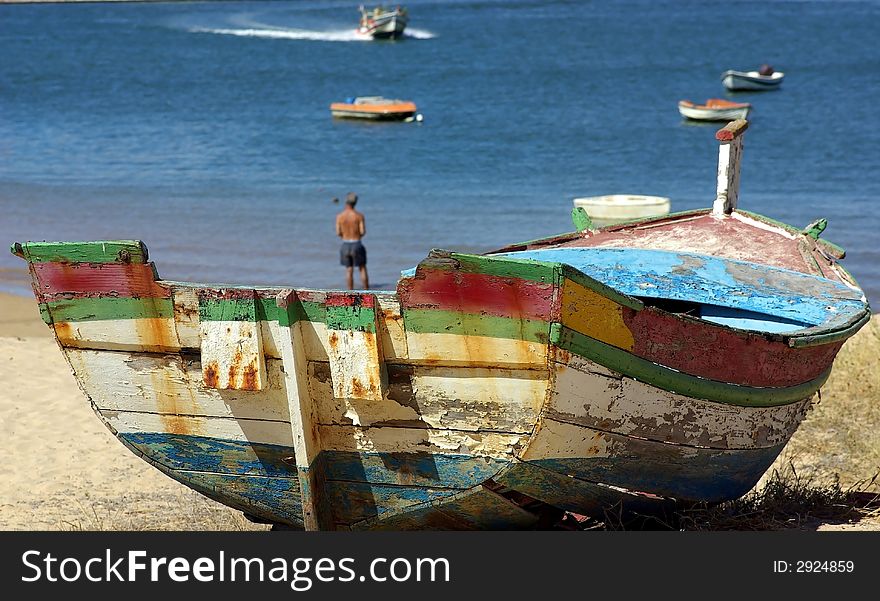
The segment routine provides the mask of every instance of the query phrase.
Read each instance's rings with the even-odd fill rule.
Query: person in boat
[[[773,67],[767,64],[763,64],[760,68],[759,70],[759,74],[763,76],[768,76],[773,75],[774,71]]]
[[[343,241],[340,253],[340,262],[346,269],[346,282],[349,290],[354,289],[353,278],[354,267],[358,267],[361,285],[361,289],[369,290],[369,281],[366,266],[367,259],[366,250],[361,241],[365,233],[365,220],[363,214],[354,209],[359,197],[351,191],[346,197],[344,209],[336,216],[336,233]]]

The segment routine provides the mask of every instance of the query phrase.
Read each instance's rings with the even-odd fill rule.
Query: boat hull
[[[343,119],[352,119],[376,121],[394,121],[403,120],[412,117],[416,114],[416,110],[392,111],[368,111],[353,109],[332,109],[331,114],[334,118]]]
[[[295,528],[350,529],[495,529],[536,527],[548,511],[600,515],[609,508],[657,512],[680,504],[720,502],[738,497],[754,485],[798,427],[843,341],[860,327],[856,321],[801,345],[794,338],[743,331],[669,312],[620,293],[577,270],[557,262],[434,252],[392,292],[376,293],[205,286],[162,282],[137,241],[77,244],[30,243],[13,250],[29,261],[42,316],[53,330],[79,384],[101,419],[128,448],[173,478],[256,519]],[[828,284],[829,302],[851,303],[844,286]],[[689,259],[690,270],[718,271],[709,260],[703,268]],[[736,284],[754,288],[751,278]]]
[[[395,39],[402,37],[407,24],[406,18],[399,16],[390,16],[386,17],[381,17],[359,27],[359,33],[363,35],[368,35],[375,39]]]
[[[694,106],[685,106],[679,105],[679,111],[682,116],[688,119],[702,121],[731,121],[739,119],[745,119],[749,113],[750,107],[724,108],[702,108]]]
[[[773,76],[762,76],[756,72],[752,73],[747,73],[731,71],[727,71],[722,76],[722,82],[726,89],[733,91],[751,91],[772,90],[780,88],[785,74],[778,73]]]

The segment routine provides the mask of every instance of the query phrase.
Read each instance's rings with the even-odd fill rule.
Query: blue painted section
[[[455,500],[443,501],[492,478],[530,496],[572,511],[587,513],[607,505],[620,495],[607,485],[683,500],[719,501],[739,497],[754,485],[783,447],[734,451],[699,449],[696,454],[684,453],[677,447],[627,439],[632,447],[616,457],[550,458],[523,463],[464,455],[433,455],[426,453],[380,453],[322,452],[315,466],[323,472],[324,491],[335,523],[348,524],[440,500],[438,507],[477,527],[500,527],[506,520],[523,519],[504,503]],[[301,491],[291,447],[158,433],[130,433],[120,435],[124,442],[174,478],[220,502],[268,520],[299,526],[302,520]]]
[[[171,474],[177,480],[211,498],[226,505],[271,522],[282,523],[297,527],[302,527],[302,509],[299,483],[297,479],[253,476],[236,476],[225,474],[179,471],[174,470]]]
[[[690,253],[624,248],[583,248],[573,247],[515,252],[496,256],[517,259],[528,259],[567,264],[588,276],[630,296],[684,301],[711,306],[707,311],[708,320],[727,319],[762,331],[789,332],[803,328],[822,325],[829,328],[845,323],[865,310],[866,306],[859,293],[838,282],[789,270],[746,262]],[[738,316],[731,312],[721,316],[716,306],[745,312]]]
[[[321,456],[328,455],[324,462],[326,480],[334,480],[424,486],[438,486],[446,488],[469,488],[479,484],[494,476],[500,470],[507,465],[509,461],[487,457],[422,453],[390,453],[322,452]]]
[[[399,486],[358,482],[331,481],[326,481],[325,490],[335,523],[351,524],[392,511],[403,509],[410,506],[419,505],[454,495],[460,491],[456,489],[436,489],[418,486]]]
[[[709,305],[701,305],[699,317],[710,322],[739,329],[777,333],[790,332],[805,327],[805,324],[788,319],[725,307]]]
[[[534,465],[564,475],[596,483],[621,487],[631,491],[639,491],[674,499],[713,502],[738,498],[751,489],[773,462],[784,445],[766,448],[730,451],[726,450],[699,449],[680,454],[669,452],[660,443],[648,445],[658,451],[652,455],[649,448],[615,457],[565,458],[553,458],[530,461]]]
[[[152,459],[172,469],[245,475],[273,476],[297,479],[293,448],[279,445],[226,440],[206,437],[160,433],[124,433],[119,435],[122,439]]]

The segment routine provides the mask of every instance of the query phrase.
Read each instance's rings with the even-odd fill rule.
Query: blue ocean
[[[358,2],[279,2],[127,3],[0,5],[0,241],[142,239],[165,280],[342,288],[333,198],[356,192],[366,218],[369,276],[374,287],[393,288],[400,271],[416,264],[432,248],[475,251],[572,230],[569,215],[574,197],[610,194],[646,194],[670,197],[673,211],[710,206],[714,197],[717,126],[684,122],[676,110],[679,99],[727,98],[753,103],[742,174],[740,207],[802,227],[820,216],[830,220],[824,236],[849,250],[845,262],[876,305],[880,298],[880,176],[880,47],[878,2],[809,1],[453,1],[410,1],[407,36],[394,42],[367,41],[356,35]],[[368,123],[332,120],[328,104],[363,94],[415,100],[424,119],[421,123]],[[725,69],[752,70],[766,62],[787,75],[780,91],[730,94],[719,79]],[[0,254],[0,286],[7,291],[27,292],[22,263],[10,254]]]

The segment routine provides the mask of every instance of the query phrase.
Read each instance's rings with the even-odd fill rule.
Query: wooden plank
[[[326,470],[325,479],[352,482],[368,482],[376,484],[391,484],[405,486],[420,486],[465,489],[480,484],[493,476],[510,462],[509,458],[500,459],[484,456],[477,456],[448,452],[443,453],[415,452],[396,452],[392,453],[341,451],[322,451],[322,464]]]
[[[204,385],[209,388],[260,391],[266,384],[266,373],[265,358],[262,347],[262,336],[256,318],[256,305],[254,291],[234,291],[236,304],[226,303],[222,307],[228,312],[218,316],[226,319],[210,321],[200,319],[201,357]],[[214,291],[199,290],[200,316],[203,312],[213,310],[214,305],[213,298]]]
[[[558,324],[554,324],[551,336],[553,343],[558,347],[600,364],[613,371],[663,389],[690,397],[743,406],[772,406],[798,402],[814,394],[824,383],[830,372],[830,368],[814,379],[792,386],[771,388],[743,386],[699,378],[646,360],[622,350],[585,336]]]
[[[559,352],[556,357],[555,379],[545,414],[556,420],[590,427],[598,430],[668,443],[722,449],[742,449],[772,447],[788,441],[809,409],[811,398],[778,407],[742,407],[695,399],[669,392],[632,379],[619,376],[598,365],[568,353]]]
[[[153,461],[175,470],[216,473],[235,475],[252,475],[291,478],[296,478],[296,466],[292,448],[287,445],[278,445],[253,442],[249,440],[238,441],[199,436],[149,432],[128,432],[119,434],[121,438]]]
[[[285,422],[238,418],[232,419],[219,417],[193,416],[117,411],[108,409],[98,411],[109,426],[120,435],[134,433],[159,433],[194,436],[236,442],[293,447],[293,439],[289,424]],[[84,387],[90,397],[95,389]]]
[[[386,511],[376,516],[352,525],[352,530],[504,530],[529,528],[537,522],[537,516],[525,510],[498,494],[482,486],[478,486],[423,504],[421,508],[408,507],[395,511]]]
[[[384,359],[379,342],[375,297],[369,294],[347,293],[327,294],[327,317],[328,339],[330,348],[329,360],[334,396],[338,398],[371,401],[380,405],[389,402],[384,400],[384,392],[387,386],[387,377],[384,366]]]
[[[282,329],[288,332],[279,341],[286,379],[290,420],[290,433],[292,437],[302,501],[302,520],[306,530],[331,529],[333,521],[324,480],[324,472],[318,459],[323,447],[322,435],[318,426],[317,409],[309,393],[307,363],[303,339],[304,322],[295,320],[291,313],[297,310],[297,292],[286,289],[277,296],[277,306],[288,311],[288,326]]]
[[[145,246],[141,241],[123,240],[110,241],[78,242],[38,242],[14,243],[13,252],[31,263],[55,262],[76,263],[147,263],[148,254]]]
[[[456,489],[441,489],[417,486],[400,486],[353,482],[327,481],[326,486],[329,503],[335,523],[348,525],[389,512],[403,510],[455,494]]]
[[[236,476],[228,474],[219,474],[192,472],[174,472],[172,476],[186,485],[219,502],[250,515],[275,523],[284,524],[294,528],[302,528],[302,510],[298,480],[294,478],[286,478],[251,476]]]
[[[310,393],[317,405],[321,424],[358,425],[401,425],[439,429],[488,430],[522,433],[531,432],[547,395],[549,372],[541,370],[519,370],[453,367],[388,365],[389,386],[385,402],[357,401],[335,397],[332,389],[328,364],[320,362],[309,362],[309,381]]]
[[[402,279],[399,292],[401,303],[405,309],[432,309],[530,320],[549,321],[551,317],[554,283],[460,271],[443,269],[422,269],[417,277]]]
[[[567,327],[598,340],[626,350],[632,349],[634,342],[632,333],[623,318],[624,308],[617,303],[567,278],[562,284],[562,296],[560,314],[561,323]]]
[[[486,432],[474,432],[396,427],[373,427],[326,425],[320,425],[319,430],[324,449],[337,451],[395,453],[452,453],[505,459],[510,457],[526,443],[529,436],[525,434]]]
[[[751,449],[709,449],[662,443],[609,433],[545,418],[521,458],[542,468],[575,478],[686,501],[718,502],[738,498],[752,488],[781,451],[783,444],[772,447]]]
[[[204,387],[201,365],[198,361],[179,355],[152,355],[81,349],[66,349],[66,355],[77,378],[88,391],[94,403],[100,410],[143,412],[170,415],[217,417],[232,419],[239,418],[290,422],[284,374],[280,360],[267,360],[267,384],[262,392],[257,395],[250,391],[220,390]]]
[[[392,294],[384,295],[376,294],[376,298],[378,303],[380,344],[386,361],[404,360],[408,358],[406,335],[402,313],[397,296]]]
[[[410,329],[411,322],[407,321],[407,344],[409,355],[409,362],[416,364],[443,365],[448,366],[498,367],[510,369],[546,369],[547,361],[547,340],[523,340],[512,337],[516,335],[511,325],[511,338],[476,335],[466,333],[483,329],[476,323],[485,318],[478,316],[468,316],[450,322],[449,327],[450,333],[428,332],[420,332]],[[549,324],[540,323],[540,327],[534,328],[535,338],[546,337],[549,332]],[[530,324],[517,323],[528,332]]]
[[[646,513],[657,512],[674,507],[674,501],[659,496],[589,481],[547,469],[528,462],[517,461],[495,479],[497,483],[561,509],[581,514],[606,517],[606,510],[612,514],[622,509]]]
[[[32,274],[38,284],[41,300],[50,299],[55,295],[87,296],[94,297],[98,296],[164,298],[170,298],[170,289],[156,283],[156,275],[152,264],[124,263],[52,263],[35,263],[32,268]]]
[[[147,317],[134,319],[110,319],[95,321],[80,321],[70,322],[53,320],[52,326],[61,346],[69,348],[83,348],[140,352],[179,352],[180,346],[173,320],[168,318],[156,318]]]
[[[805,349],[795,349],[778,337],[771,338],[761,333],[737,331],[723,326],[685,318],[652,308],[638,313],[624,312],[624,320],[634,336],[633,354],[652,362],[704,379],[757,387],[779,387],[792,386],[817,378],[828,369],[842,344],[840,340],[831,340],[824,346]]]
[[[749,124],[744,120],[738,120],[728,124],[725,128],[716,133],[716,138],[720,141],[717,180],[716,198],[713,204],[713,215],[722,216],[731,214],[737,208],[741,165],[743,150],[743,134]]]

